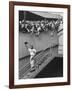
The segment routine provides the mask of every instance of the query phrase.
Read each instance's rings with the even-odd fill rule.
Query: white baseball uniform
[[[34,49],[28,48],[28,50],[30,53],[30,60],[31,68],[34,67],[34,60],[32,59],[35,55],[36,54],[36,50]]]

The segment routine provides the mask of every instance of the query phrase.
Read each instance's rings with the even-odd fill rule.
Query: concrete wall
[[[59,43],[58,52],[59,54],[63,54],[63,35],[62,35],[60,36],[59,37]]]
[[[58,54],[63,54],[63,30],[60,29],[63,29],[63,25],[62,24],[60,24],[59,29],[60,32],[58,33],[58,38],[59,38],[59,47],[58,47]],[[60,30],[61,30],[61,31]]]
[[[49,47],[53,44],[57,44],[58,43],[58,39],[57,32],[55,31],[53,36],[51,36],[51,31],[46,32],[48,33],[44,32],[39,35],[39,37],[37,37],[33,34],[34,35],[23,33],[20,32],[19,35],[19,58],[21,58],[25,56],[29,55],[29,53],[26,48],[24,44],[25,41],[27,41],[34,46],[34,48],[38,51],[45,49]]]

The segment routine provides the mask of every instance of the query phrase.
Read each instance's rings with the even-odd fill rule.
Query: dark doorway
[[[42,71],[34,78],[44,78],[57,77],[63,77],[63,58],[61,57],[58,57],[54,58]]]

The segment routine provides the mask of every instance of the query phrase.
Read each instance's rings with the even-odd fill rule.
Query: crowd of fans
[[[56,20],[49,20],[51,21],[47,20],[35,21],[27,21],[25,20],[19,21],[19,29],[21,32],[30,33],[36,33],[34,34],[39,35],[41,31],[42,32],[45,31],[46,32],[50,30],[52,31],[57,30],[58,30],[58,28],[61,22],[62,23],[63,23],[62,19],[58,19]]]

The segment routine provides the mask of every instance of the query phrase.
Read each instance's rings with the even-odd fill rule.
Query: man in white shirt
[[[35,69],[34,61],[33,57],[35,56],[36,52],[36,51],[33,47],[33,45],[29,45],[28,42],[25,42],[25,45],[28,50],[30,54],[30,59],[31,71],[34,71]]]

